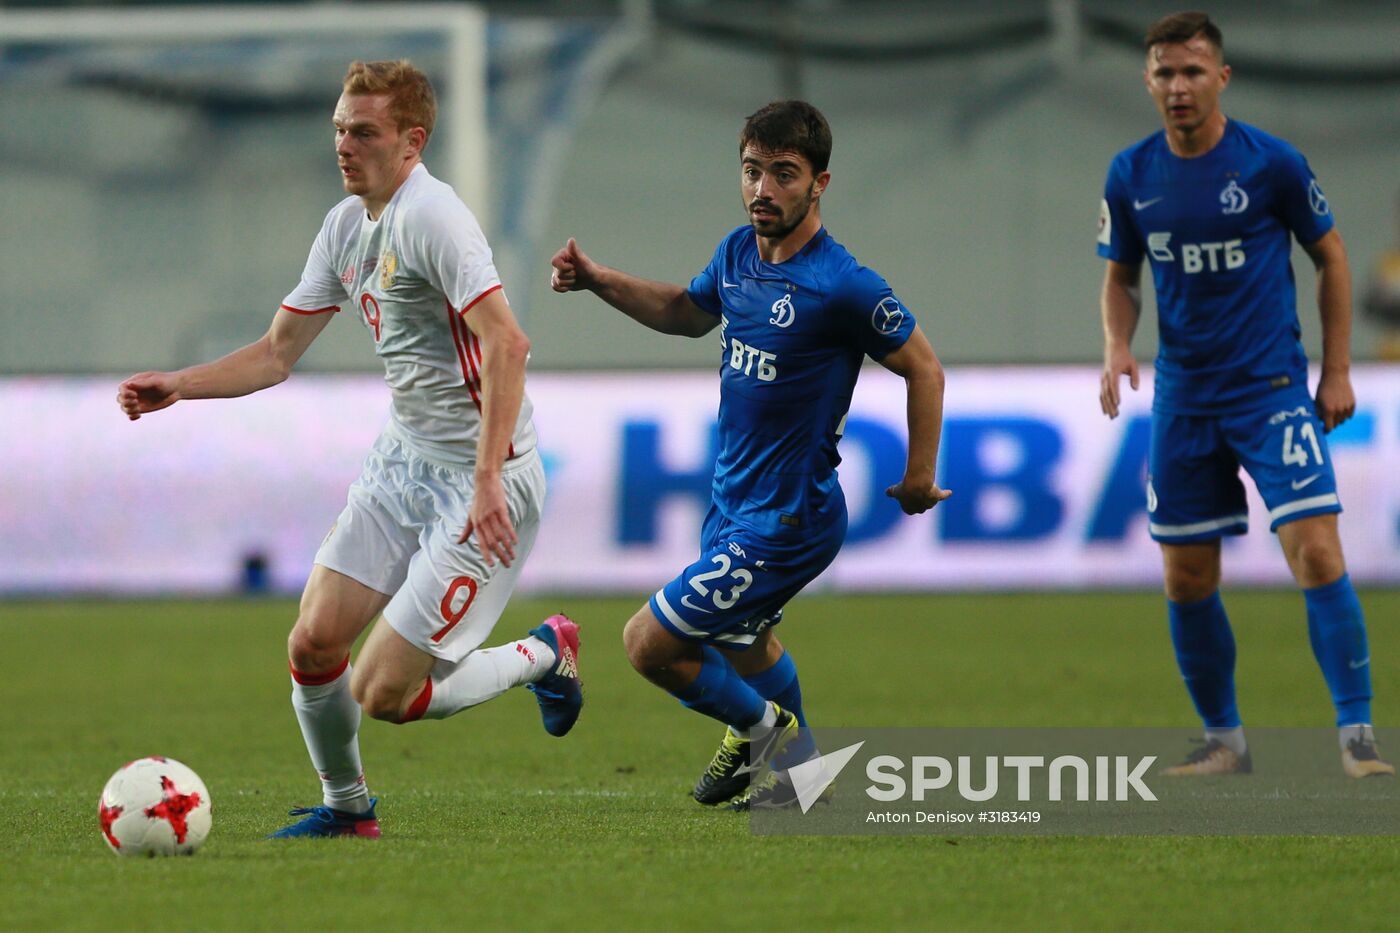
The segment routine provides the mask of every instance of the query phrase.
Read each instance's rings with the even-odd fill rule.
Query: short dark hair
[[[1218,53],[1223,59],[1223,37],[1220,29],[1205,12],[1191,11],[1172,14],[1162,18],[1151,25],[1144,39],[1144,46],[1148,51],[1155,45],[1167,43],[1175,44],[1184,43],[1199,36],[1203,37],[1214,46]]]
[[[740,154],[749,144],[768,152],[787,150],[798,152],[811,163],[815,175],[827,171],[832,145],[832,137],[829,125],[819,110],[807,102],[799,100],[783,100],[770,103],[747,118],[740,135]]]

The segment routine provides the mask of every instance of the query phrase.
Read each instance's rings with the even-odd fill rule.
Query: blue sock
[[[702,645],[701,671],[692,683],[672,694],[686,707],[723,722],[737,731],[750,728],[761,720],[766,710],[766,700],[745,682],[718,650],[708,645]]]
[[[789,652],[785,652],[774,665],[760,673],[744,677],[744,681],[766,700],[771,700],[784,709],[794,714],[800,727],[806,727],[807,723],[803,712],[801,690],[796,666]]]
[[[1207,728],[1233,728],[1241,725],[1235,697],[1234,674],[1236,647],[1223,604],[1217,591],[1205,599],[1192,603],[1168,602],[1171,634],[1179,668],[1198,713]]]
[[[1326,680],[1337,714],[1337,726],[1371,723],[1371,692],[1369,652],[1362,608],[1348,577],[1345,573],[1338,581],[1303,591],[1307,609],[1309,637],[1314,654]]]
[[[775,760],[775,765],[781,770],[817,756],[817,750],[810,733],[805,730],[807,724],[803,710],[801,692],[796,665],[789,653],[785,651],[779,660],[767,670],[743,678],[747,683],[766,700],[771,700],[785,710],[794,714],[800,727],[805,729]]]

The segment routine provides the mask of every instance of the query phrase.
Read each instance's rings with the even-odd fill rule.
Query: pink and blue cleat
[[[362,814],[355,814],[325,806],[292,809],[288,815],[305,817],[304,818],[269,835],[267,839],[296,838],[305,837],[316,838],[349,836],[363,838],[380,838],[381,833],[375,812],[376,798],[371,798],[369,810]]]
[[[568,733],[580,715],[583,699],[578,667],[578,657],[580,645],[578,625],[566,616],[559,614],[550,617],[527,633],[545,642],[554,652],[556,657],[555,666],[540,680],[526,686],[535,695],[539,704],[545,730],[551,735],[558,737]]]

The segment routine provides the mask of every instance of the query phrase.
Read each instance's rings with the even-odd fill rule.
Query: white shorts
[[[482,644],[502,614],[537,535],[545,493],[545,477],[540,457],[532,450],[507,463],[501,474],[510,518],[518,537],[511,566],[488,566],[473,536],[465,545],[456,543],[468,518],[474,490],[471,469],[430,460],[405,445],[391,426],[379,436],[366,458],[361,475],[348,491],[348,502],[316,554],[315,563],[348,576],[377,591],[393,595],[383,614],[393,629],[418,648],[438,658],[457,663]]]

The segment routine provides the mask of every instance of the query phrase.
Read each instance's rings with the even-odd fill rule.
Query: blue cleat
[[[527,689],[534,693],[539,704],[545,730],[551,735],[558,737],[567,734],[579,717],[583,703],[583,698],[578,668],[579,632],[577,624],[564,615],[553,615],[527,633],[546,643],[555,652],[556,660],[554,668],[537,682],[527,685]]]
[[[379,839],[381,835],[375,812],[376,798],[371,798],[369,811],[362,814],[349,813],[324,806],[292,809],[288,814],[294,816],[303,816],[304,818],[265,837],[271,839],[310,837],[335,837],[348,836]]]

